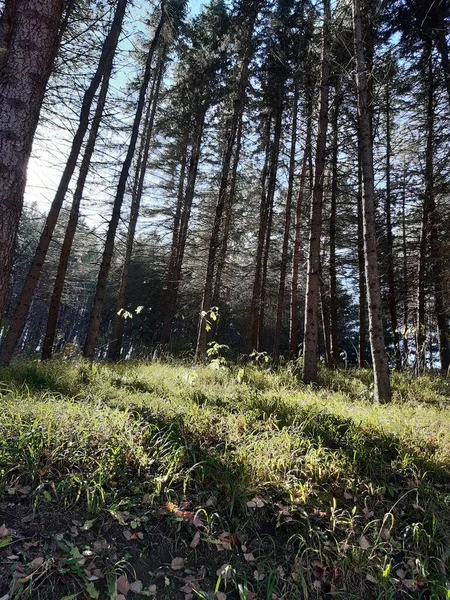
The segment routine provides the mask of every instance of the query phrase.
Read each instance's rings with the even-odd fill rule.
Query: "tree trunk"
[[[103,76],[104,71],[108,70],[116,49],[126,7],[127,0],[119,0],[110,30],[104,42],[100,58],[96,70],[89,86],[85,93],[80,114],[78,127],[74,137],[69,155],[56,193],[54,198],[31,265],[15,310],[11,320],[10,326],[3,346],[2,359],[3,364],[9,364],[15,347],[25,323],[26,318],[44,263],[45,259],[71,179],[76,168],[78,159],[86,132],[89,126],[89,116],[94,98]]]
[[[151,76],[151,67],[154,53],[159,40],[166,15],[164,0],[161,4],[161,16],[148,51],[143,79],[141,85],[130,139],[125,159],[122,166],[113,206],[112,216],[108,227],[102,259],[97,282],[92,312],[90,317],[88,331],[83,350],[84,357],[92,361],[94,357],[96,343],[99,331],[101,315],[106,291],[106,287],[114,249],[115,238],[130,168],[135,150],[147,92]]]
[[[446,28],[444,23],[437,33],[437,45],[441,58],[441,60],[448,97],[449,105],[450,107],[450,74],[449,53],[447,41],[446,36]]]
[[[339,353],[338,347],[337,290],[336,249],[336,218],[337,208],[338,186],[338,121],[341,99],[340,90],[336,89],[334,104],[332,127],[332,172],[329,231],[329,267],[330,289],[329,305],[330,321],[330,350],[329,363],[331,367],[336,367],[338,363]]]
[[[266,123],[265,142],[265,158],[261,178],[261,189],[260,210],[258,236],[255,266],[255,271],[250,312],[249,342],[248,347],[248,351],[259,350],[258,326],[259,322],[260,304],[261,299],[260,294],[262,278],[262,267],[264,251],[265,239],[268,218],[267,199],[268,175],[270,166],[271,146],[271,128],[272,120],[270,115]]]
[[[13,26],[8,25],[7,44],[7,55],[0,71],[0,264],[0,323],[3,315],[10,272],[13,249],[17,230],[22,209],[28,161],[45,91],[57,49],[58,31],[64,4],[63,0],[23,0],[13,3],[9,0],[4,8],[13,11]]]
[[[286,288],[286,281],[288,258],[289,241],[291,230],[292,206],[296,157],[297,128],[299,87],[297,78],[294,79],[294,89],[291,139],[288,182],[285,210],[284,227],[280,272],[275,329],[274,339],[273,354],[276,361],[279,357],[280,351],[281,334]]]
[[[71,251],[79,217],[80,206],[100,126],[106,102],[113,65],[113,61],[110,61],[105,70],[91,127],[81,163],[68,221],[59,260],[57,272],[54,282],[52,296],[50,302],[46,330],[43,343],[42,360],[49,360],[52,356],[54,343],[62,295]]]
[[[358,342],[358,364],[359,368],[364,368],[367,366],[366,359],[366,351],[367,347],[366,343],[367,337],[366,329],[367,313],[367,300],[365,276],[364,247],[363,214],[363,205],[362,174],[360,148],[360,144],[358,142],[358,186],[357,207],[358,229],[358,282],[359,298],[358,317],[359,321]]]
[[[112,339],[108,348],[108,358],[113,361],[119,361],[122,348],[125,320],[120,311],[125,308],[127,295],[129,272],[137,223],[144,186],[154,122],[164,70],[166,55],[166,48],[162,48],[158,65],[156,79],[154,80],[149,100],[149,110],[143,133],[143,142],[142,153],[139,157],[135,180],[135,186],[133,190],[129,224],[127,233],[126,250],[123,264],[119,289],[116,304],[116,311],[113,324]]]
[[[298,194],[297,198],[295,218],[291,281],[290,325],[289,346],[289,352],[292,357],[296,357],[298,353],[298,316],[299,312],[298,305],[298,279],[300,262],[301,228],[303,206],[306,187],[306,181],[308,173],[308,165],[311,153],[312,121],[312,107],[310,102],[308,107],[306,136],[304,152],[302,160]]]
[[[408,272],[407,239],[406,228],[406,170],[405,168],[402,185],[402,232],[403,284],[403,362],[407,367],[409,354],[408,333],[409,310],[408,299],[409,295]]]
[[[357,80],[359,127],[358,133],[361,145],[361,160],[363,183],[363,212],[364,234],[365,267],[366,283],[368,299],[369,327],[369,334],[374,374],[374,402],[386,402],[391,399],[391,395],[388,363],[385,348],[383,331],[382,306],[378,268],[375,216],[374,194],[373,159],[371,132],[369,99],[362,34],[359,0],[353,0],[353,18],[355,51],[357,71]]]
[[[181,156],[180,171],[178,183],[177,198],[172,233],[171,251],[166,281],[166,286],[164,298],[164,305],[166,308],[164,314],[164,319],[161,336],[161,344],[166,346],[169,342],[172,323],[176,308],[176,298],[174,298],[174,289],[176,285],[176,271],[177,257],[179,253],[179,243],[180,223],[185,193],[185,183],[188,148],[188,141],[185,139],[181,149]]]
[[[229,184],[231,163],[239,125],[242,119],[245,102],[246,91],[249,75],[249,63],[253,52],[252,41],[254,26],[261,2],[259,0],[249,4],[249,11],[245,39],[241,54],[242,64],[234,101],[233,112],[229,129],[223,161],[218,198],[209,246],[204,290],[198,329],[196,352],[196,360],[202,360],[206,357],[207,337],[206,323],[203,313],[210,310],[214,284],[214,274],[216,266],[217,253],[220,243],[219,237]]]
[[[386,83],[386,94],[386,204],[385,208],[386,212],[387,257],[388,283],[388,301],[391,320],[396,370],[401,370],[402,364],[399,340],[395,284],[394,263],[393,236],[392,229],[391,202],[391,129],[390,112],[391,108],[389,83]]]
[[[318,361],[318,316],[320,285],[320,243],[322,224],[322,211],[327,130],[328,123],[329,87],[329,75],[330,71],[329,58],[329,42],[330,0],[324,0],[324,13],[322,49],[322,67],[320,87],[320,102],[315,164],[314,185],[311,208],[309,246],[307,272],[305,314],[305,330],[303,350],[303,382],[312,383],[317,383]]]

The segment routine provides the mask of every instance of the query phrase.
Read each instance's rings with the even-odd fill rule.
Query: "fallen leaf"
[[[253,554],[254,553],[244,553],[244,559],[248,562],[255,562],[256,560]]]
[[[391,537],[390,530],[386,528],[382,528],[380,532],[380,536],[383,541],[388,541],[390,538]]]
[[[230,578],[232,573],[232,568],[230,564],[226,563],[225,562],[218,570],[217,568],[216,574],[217,576],[222,578],[222,579],[226,580]]]
[[[127,595],[129,590],[130,590],[130,585],[128,581],[126,576],[121,576],[117,579],[116,583],[117,591],[125,596]]]
[[[253,574],[256,581],[261,581],[265,579],[266,575],[265,573],[260,572],[257,570],[255,570]]]
[[[371,543],[369,541],[365,536],[361,536],[359,539],[359,544],[361,548],[366,550],[370,548],[371,547]]]
[[[252,499],[248,501],[247,502],[247,506],[250,508],[261,508],[265,505],[265,501],[263,499],[258,496],[257,496]]]
[[[126,540],[129,541],[131,540],[133,536],[132,532],[128,529],[124,529],[122,533]]]
[[[184,565],[184,558],[180,557],[176,557],[172,559],[171,566],[172,570],[179,570],[183,569]]]
[[[156,594],[157,590],[157,588],[156,584],[152,584],[148,586],[148,589],[149,593],[153,595]]]
[[[218,600],[227,600],[227,595],[224,593],[219,591],[218,593],[217,591],[216,598]]]
[[[126,597],[122,594],[118,594],[115,596],[115,600],[126,600]]]
[[[130,584],[130,591],[131,591],[138,594],[142,591],[143,587],[143,585],[141,581],[139,580],[137,580]]]
[[[5,524],[4,524],[0,526],[0,538],[1,538],[5,537],[9,535],[9,530],[7,529]]]
[[[38,557],[34,559],[33,559],[30,564],[35,567],[37,567],[41,566],[44,562],[44,558],[42,557]]]
[[[367,573],[366,576],[366,580],[367,580],[372,583],[377,584],[377,582],[376,578],[369,573]]]
[[[201,532],[197,531],[194,536],[190,544],[190,548],[195,548],[199,545],[200,541],[200,533]]]
[[[353,494],[346,492],[344,492],[344,498],[348,500],[353,499]]]
[[[399,578],[403,580],[406,576],[406,572],[402,569],[400,568],[396,570],[396,573]]]
[[[402,582],[404,586],[411,590],[415,590],[416,586],[415,581],[412,579],[403,579]]]

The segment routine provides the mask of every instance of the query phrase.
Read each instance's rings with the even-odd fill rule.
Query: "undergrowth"
[[[144,537],[132,538],[136,547],[133,561],[126,551],[125,563],[146,562],[149,556],[168,570],[162,582],[154,569],[147,569],[147,594],[162,598],[230,598],[268,600],[287,598],[450,598],[448,576],[450,545],[450,387],[446,379],[432,375],[416,378],[409,374],[393,374],[393,403],[380,406],[371,404],[371,377],[368,371],[322,371],[318,390],[302,385],[295,363],[276,370],[249,365],[134,364],[107,365],[78,362],[22,363],[0,370],[0,492],[5,507],[30,505],[36,514],[59,511],[69,514],[81,511],[86,520],[101,523],[111,516],[127,531],[139,530]],[[75,597],[119,597],[104,566],[95,586],[84,571],[70,574]],[[34,587],[32,575],[26,585],[14,583],[6,597],[53,598],[42,583]],[[144,540],[149,531],[164,538],[169,556],[187,560],[184,575],[169,566],[171,560]],[[47,580],[64,575],[45,543],[52,562]],[[192,548],[189,542],[199,532],[198,543]],[[203,579],[197,576],[200,567],[206,568]]]

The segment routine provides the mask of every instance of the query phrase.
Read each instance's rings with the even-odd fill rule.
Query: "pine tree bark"
[[[408,271],[407,239],[406,226],[406,169],[404,172],[402,184],[402,247],[403,269],[403,326],[402,330],[403,336],[403,363],[407,366],[409,355],[408,331],[409,317],[409,304],[408,300],[409,296]]]
[[[126,247],[116,305],[116,311],[113,324],[112,337],[108,349],[108,358],[113,361],[119,361],[122,348],[125,320],[119,311],[125,308],[127,296],[129,273],[134,244],[134,240],[144,186],[155,117],[159,99],[160,89],[164,71],[166,56],[166,48],[162,48],[157,69],[157,74],[154,80],[149,101],[149,109],[144,128],[142,153],[139,157],[135,180],[136,184],[133,189],[129,223],[127,235]]]
[[[2,364],[9,364],[18,340],[23,329],[31,302],[45,261],[46,256],[71,179],[75,170],[85,135],[89,126],[89,117],[95,96],[102,79],[104,71],[109,68],[109,64],[113,59],[119,36],[126,7],[127,0],[119,0],[111,27],[103,45],[101,55],[96,70],[88,88],[84,95],[78,125],[64,170],[54,198],[31,265],[9,327],[2,349]]]
[[[293,108],[292,116],[291,137],[288,180],[285,210],[283,239],[280,269],[280,275],[278,293],[276,318],[274,338],[273,355],[275,360],[279,359],[280,351],[281,334],[286,288],[286,282],[288,259],[289,240],[291,232],[292,208],[292,201],[294,184],[296,157],[297,131],[298,109],[299,83],[297,78],[295,78],[294,85]]]
[[[374,375],[374,402],[388,402],[391,398],[389,370],[384,341],[382,314],[382,304],[378,268],[374,197],[373,157],[368,86],[366,72],[359,0],[353,0],[353,21],[355,52],[357,71],[357,89],[358,95],[359,135],[361,146],[361,161],[363,181],[363,212],[364,234],[365,270],[368,301],[369,327],[369,334]]]
[[[12,254],[23,203],[27,166],[44,96],[57,48],[58,32],[64,4],[63,0],[23,0],[15,3],[8,2],[6,8],[11,12],[12,24],[6,26],[8,32],[1,45],[7,45],[7,53],[0,72],[0,323],[3,315],[11,266]]]
[[[303,212],[304,197],[306,190],[306,183],[308,175],[308,165],[310,161],[311,151],[312,125],[312,106],[309,102],[307,118],[305,146],[302,160],[298,193],[296,205],[292,263],[291,286],[290,317],[289,352],[292,357],[296,357],[298,353],[298,317],[299,313],[298,304],[298,284],[300,260],[301,234],[301,227]]]
[[[206,322],[202,314],[211,309],[211,304],[214,287],[214,275],[216,267],[217,253],[220,246],[220,233],[230,179],[230,175],[233,153],[235,148],[237,132],[243,116],[249,73],[249,64],[253,52],[252,41],[255,22],[261,4],[260,0],[248,4],[247,24],[245,36],[241,53],[241,68],[233,105],[233,110],[223,159],[219,190],[214,219],[209,245],[206,274],[198,330],[196,353],[196,360],[204,360],[206,356],[207,340]]]
[[[88,331],[83,350],[84,357],[92,361],[94,357],[96,344],[100,327],[101,314],[105,297],[107,282],[114,250],[115,237],[119,220],[131,164],[135,151],[147,92],[151,77],[151,67],[154,53],[159,41],[166,16],[166,9],[164,0],[161,4],[161,15],[148,51],[144,73],[140,90],[130,139],[120,175],[113,205],[112,216],[108,228],[97,282],[92,311],[90,317]]]
[[[388,301],[390,314],[393,339],[395,362],[397,370],[401,370],[402,365],[399,338],[398,327],[397,309],[394,268],[394,258],[391,205],[391,120],[390,116],[391,108],[391,103],[389,83],[386,86],[386,204],[385,208],[386,214],[387,257],[388,293]]]
[[[308,383],[316,383],[318,371],[318,317],[320,286],[320,243],[322,224],[322,212],[327,133],[328,122],[329,88],[330,67],[329,60],[330,42],[329,38],[330,0],[324,0],[324,18],[322,34],[322,60],[320,90],[320,99],[318,129],[316,148],[314,186],[311,206],[310,227],[307,273],[305,313],[305,331],[303,349],[303,382]]]

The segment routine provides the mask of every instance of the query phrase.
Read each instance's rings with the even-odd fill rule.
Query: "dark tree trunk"
[[[162,48],[157,69],[157,74],[154,80],[149,100],[149,110],[144,124],[142,152],[138,159],[134,186],[133,190],[129,224],[128,228],[125,254],[116,304],[116,311],[113,324],[112,338],[108,348],[108,359],[115,361],[119,361],[122,348],[125,320],[120,311],[125,308],[127,297],[129,271],[133,250],[134,240],[144,186],[154,122],[164,70],[166,57],[166,48]]]
[[[22,0],[16,3],[8,0],[5,6],[5,16],[2,20],[6,33],[2,44],[7,46],[7,54],[0,71],[0,283],[0,323],[3,315],[11,266],[12,254],[23,203],[27,166],[44,95],[57,49],[59,27],[64,4],[63,0]]]
[[[280,269],[280,276],[278,294],[274,340],[273,353],[275,360],[279,359],[280,350],[281,334],[286,288],[286,280],[288,261],[288,255],[289,241],[291,230],[292,206],[292,200],[294,184],[296,157],[297,128],[298,112],[298,103],[299,87],[297,77],[294,82],[294,89],[291,138],[288,183],[286,198],[283,241]]]
[[[405,169],[402,185],[402,229],[403,273],[403,354],[403,361],[406,366],[408,364],[409,352],[408,336],[409,308],[408,300],[409,296],[408,271],[407,241],[406,226],[406,171]]]
[[[393,339],[395,362],[397,370],[401,370],[402,364],[399,340],[397,310],[395,283],[393,240],[391,206],[391,125],[390,116],[391,104],[389,83],[387,84],[386,93],[386,208],[386,224],[387,246],[388,294],[388,302],[391,319],[391,323]]]
[[[365,368],[367,365],[366,359],[367,339],[366,325],[367,321],[367,300],[365,276],[363,218],[362,197],[362,174],[360,154],[360,145],[358,142],[358,191],[357,204],[358,226],[358,279],[359,301],[359,307],[358,360],[358,364],[359,368]]]
[[[388,361],[385,348],[382,315],[382,304],[378,268],[375,214],[372,139],[368,86],[366,72],[359,0],[353,0],[353,17],[354,39],[357,73],[358,106],[359,126],[358,134],[361,146],[361,161],[363,184],[363,204],[364,244],[366,286],[368,299],[369,331],[374,377],[374,402],[388,402],[391,398],[391,394]]]
[[[74,137],[69,155],[56,193],[54,198],[31,265],[10,324],[8,332],[3,346],[2,361],[5,365],[10,362],[17,342],[24,326],[28,312],[44,263],[45,259],[71,179],[76,168],[78,159],[86,132],[89,126],[89,117],[94,99],[105,70],[108,70],[116,49],[126,7],[128,0],[119,0],[111,28],[105,40],[96,70],[89,86],[84,96],[77,129]]]
[[[108,227],[104,249],[96,287],[92,312],[90,317],[88,331],[83,350],[84,357],[92,361],[94,357],[96,343],[99,331],[101,315],[106,291],[106,287],[114,249],[115,237],[119,220],[128,177],[136,146],[147,92],[151,76],[151,67],[154,53],[159,40],[166,15],[164,0],[161,4],[161,16],[148,51],[143,79],[141,85],[130,139],[125,159],[122,166],[113,206],[112,216]]]
[[[330,289],[329,305],[330,321],[330,346],[329,363],[331,367],[336,367],[338,363],[339,352],[338,347],[338,326],[337,309],[338,305],[337,290],[336,247],[336,222],[338,187],[338,124],[341,99],[340,91],[336,88],[332,125],[332,172],[329,231],[329,267]]]
[[[289,350],[291,356],[296,357],[298,353],[298,318],[299,314],[298,301],[298,281],[300,261],[301,231],[301,225],[303,213],[304,196],[306,192],[306,183],[308,175],[308,165],[310,160],[311,154],[312,120],[312,108],[309,102],[307,118],[307,125],[305,145],[301,168],[298,194],[297,199],[295,217],[291,283],[290,323]]]
[[[205,283],[199,322],[196,355],[197,360],[202,360],[206,357],[207,339],[206,321],[202,314],[210,310],[214,287],[214,275],[216,267],[217,255],[220,244],[220,233],[224,211],[226,206],[230,177],[231,164],[237,136],[242,119],[249,75],[249,64],[253,52],[252,41],[255,22],[261,4],[260,0],[250,4],[245,37],[241,53],[242,65],[234,101],[233,112],[226,142],[226,146],[222,163],[222,169],[218,197],[209,245]]]
[[[315,164],[314,185],[311,207],[309,246],[307,272],[305,312],[305,330],[303,350],[303,382],[308,383],[317,383],[318,365],[318,317],[320,286],[320,242],[322,226],[322,211],[327,132],[328,123],[329,87],[330,66],[329,61],[329,44],[330,0],[324,0],[324,16],[322,48],[322,69],[320,87],[320,102]]]
[[[46,330],[43,343],[42,359],[47,360],[52,357],[54,341],[55,339],[59,312],[69,260],[79,218],[80,206],[96,143],[104,111],[109,88],[110,80],[113,68],[114,48],[105,68],[96,107],[81,163],[68,221],[62,246],[49,309]]]

